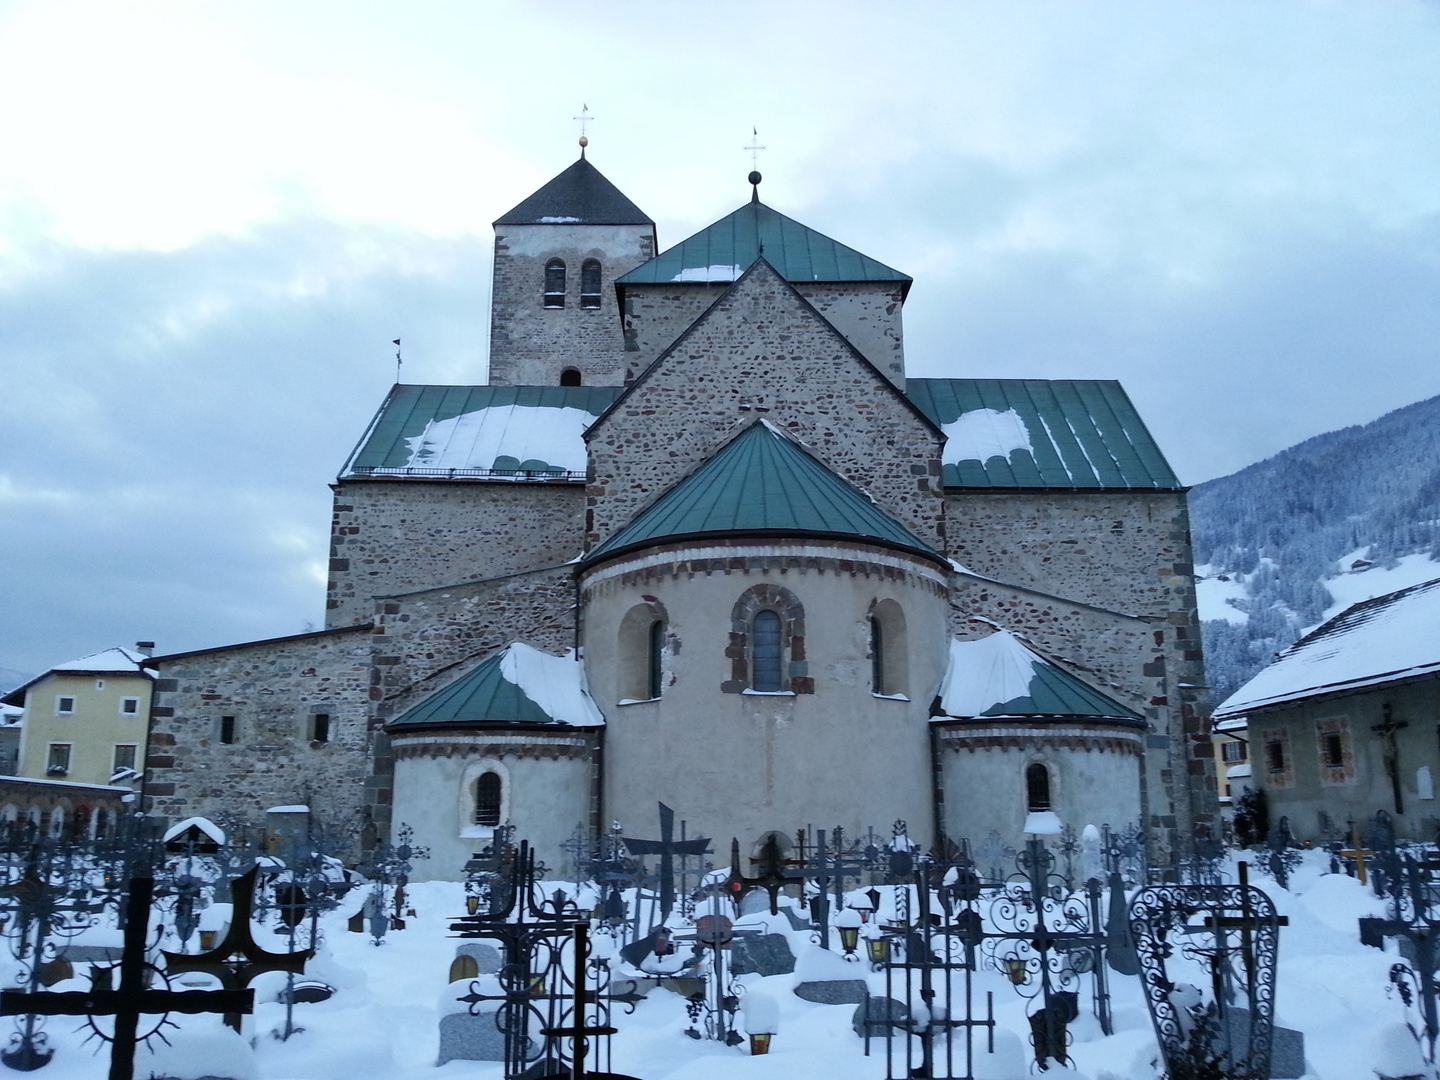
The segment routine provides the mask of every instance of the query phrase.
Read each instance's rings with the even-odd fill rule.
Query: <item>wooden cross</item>
[[[223,940],[210,951],[197,954],[164,952],[168,972],[177,973],[201,972],[217,978],[228,992],[245,993],[253,1000],[253,992],[243,989],[258,975],[273,971],[302,974],[307,960],[313,955],[313,949],[288,953],[269,953],[253,941],[250,918],[259,865],[232,882],[233,911],[231,923]],[[242,1009],[225,1008],[225,1023],[239,1033],[241,1025],[241,1014],[251,1012],[249,1007]]]
[[[108,1080],[132,1080],[139,1015],[174,1012],[190,1014],[225,1012],[237,1014],[253,1012],[254,991],[242,989],[175,991],[145,988],[146,976],[145,950],[154,881],[149,878],[135,878],[130,881],[118,991],[110,988],[109,978],[98,979],[90,991],[44,992],[0,991],[0,1015],[62,1015],[85,1016],[108,1015],[116,1017]]]
[[[1343,857],[1353,859],[1356,863],[1357,873],[1359,882],[1364,886],[1367,882],[1367,874],[1365,862],[1366,857],[1372,857],[1376,855],[1375,851],[1362,847],[1358,832],[1353,830],[1350,835],[1351,845],[1350,849],[1343,849],[1338,852]]]

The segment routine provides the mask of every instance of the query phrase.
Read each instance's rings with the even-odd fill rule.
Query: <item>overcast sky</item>
[[[590,105],[591,160],[657,222],[665,248],[745,201],[752,126],[759,128],[765,202],[915,277],[905,315],[909,372],[923,376],[1120,378],[1186,483],[1223,475],[1303,439],[1440,392],[1440,6],[1416,3],[1113,4],[645,3],[81,3],[0,3],[0,668],[28,674],[91,651],[148,637],[165,653],[321,626],[330,482],[395,377],[391,338],[404,338],[405,382],[483,382],[492,220],[574,160],[580,106]]]

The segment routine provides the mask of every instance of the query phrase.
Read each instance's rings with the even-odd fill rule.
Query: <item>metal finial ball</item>
[[[748,181],[753,185],[758,185],[762,179],[761,173],[758,171],[751,171],[748,177]]]
[[[588,147],[588,138],[582,134],[579,139],[579,144],[582,149]]]

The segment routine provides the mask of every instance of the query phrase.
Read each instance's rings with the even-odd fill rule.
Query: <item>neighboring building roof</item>
[[[1282,651],[1273,662],[1241,687],[1215,710],[1215,719],[1220,720],[1320,695],[1351,692],[1392,682],[1440,674],[1440,578],[1355,604]]]
[[[22,707],[28,690],[55,675],[102,675],[131,676],[153,678],[150,673],[141,670],[141,664],[149,658],[146,654],[124,647],[114,647],[59,664],[0,697],[0,703]]]
[[[496,480],[559,479],[583,480],[587,463],[583,432],[623,391],[623,387],[493,386],[395,385],[340,474],[341,478],[370,476],[436,478],[464,477]]]
[[[814,282],[900,282],[907,293],[913,279],[758,202],[751,202],[617,279],[615,285],[732,282],[762,255],[785,279],[795,284]]]
[[[499,726],[517,724],[561,724],[578,727],[603,726],[604,718],[586,690],[582,665],[574,659],[551,656],[516,641],[466,674],[388,722],[391,729],[443,726]]]
[[[994,718],[1084,718],[1143,722],[1143,717],[1037,654],[1008,631],[998,630],[985,638],[969,641],[951,640],[949,665],[937,696],[938,720]]]
[[[581,158],[494,222],[495,226],[520,224],[654,225],[653,221],[585,159],[582,152]]]
[[[948,440],[942,454],[945,487],[993,488],[1178,489],[1182,487],[1120,384],[1116,381],[937,379],[907,378],[904,393],[944,432]]]
[[[259,639],[145,658],[146,668],[155,668],[162,664],[192,657],[323,638],[371,631],[375,624],[368,622],[361,624],[354,624],[264,639]]]
[[[879,508],[868,497],[816,459],[804,447],[763,420],[758,419],[586,557],[587,563],[626,549],[686,537],[716,534],[756,536],[847,536],[940,557],[931,547]]]

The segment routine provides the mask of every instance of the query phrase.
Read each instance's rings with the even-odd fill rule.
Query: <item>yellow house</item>
[[[1252,787],[1248,735],[1245,718],[1239,717],[1217,722],[1212,729],[1212,740],[1216,763],[1216,777],[1220,804],[1227,818],[1235,800]]]
[[[0,698],[4,704],[24,707],[17,776],[28,778],[92,785],[129,784],[143,772],[153,675],[139,666],[153,652],[153,643],[139,642],[135,649],[116,647],[61,664]]]

